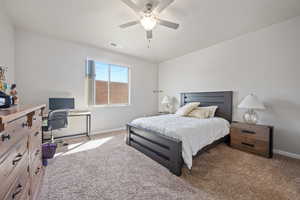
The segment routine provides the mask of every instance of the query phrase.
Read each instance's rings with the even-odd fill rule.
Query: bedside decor
[[[255,124],[257,123],[259,118],[258,117],[257,112],[256,114],[255,110],[264,110],[265,108],[265,107],[254,94],[249,94],[251,95],[246,96],[238,106],[238,108],[247,109],[243,116],[244,122],[251,124]]]
[[[0,66],[0,91],[4,92],[5,94],[7,87],[8,89],[8,85],[6,81],[6,73],[8,69],[8,68],[4,66]]]
[[[164,96],[164,97],[161,103],[164,107],[165,106],[167,112],[170,113],[171,113],[172,106],[172,102],[170,97],[168,96]]]
[[[10,94],[12,97],[12,104],[14,105],[18,104],[18,99],[19,99],[17,95],[18,95],[17,89],[16,88],[16,84],[12,84]]]
[[[272,158],[273,154],[273,134],[274,130],[273,126],[265,125],[257,125],[239,122],[232,122],[230,130],[230,146],[234,148],[252,153],[263,156],[268,158]]]

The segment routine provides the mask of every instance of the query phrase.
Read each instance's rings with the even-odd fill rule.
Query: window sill
[[[89,107],[96,108],[100,108],[115,107],[128,107],[132,105],[130,104],[108,104],[106,105],[90,105]]]

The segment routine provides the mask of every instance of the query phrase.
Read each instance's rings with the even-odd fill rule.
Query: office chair
[[[51,141],[54,142],[53,130],[61,129],[62,128],[66,128],[68,125],[68,114],[69,114],[68,110],[56,110],[49,112],[48,117],[48,123],[47,130],[51,132]]]

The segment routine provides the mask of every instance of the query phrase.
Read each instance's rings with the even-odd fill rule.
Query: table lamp
[[[171,100],[169,96],[164,96],[162,101],[161,104],[164,105],[169,113],[172,111],[170,111],[171,107]]]
[[[256,114],[255,110],[264,110],[265,108],[265,107],[261,101],[259,101],[258,97],[253,94],[249,94],[251,95],[246,96],[241,102],[238,106],[238,108],[246,109],[248,110],[244,113],[243,118],[245,122],[251,124],[255,124],[257,123],[259,118],[258,117],[257,112]]]

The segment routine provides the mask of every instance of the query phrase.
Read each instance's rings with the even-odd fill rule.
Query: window
[[[125,104],[129,104],[129,68],[122,66],[100,62],[88,60],[87,74],[89,78],[89,92],[90,90],[89,100],[90,104],[95,105],[102,105]]]

